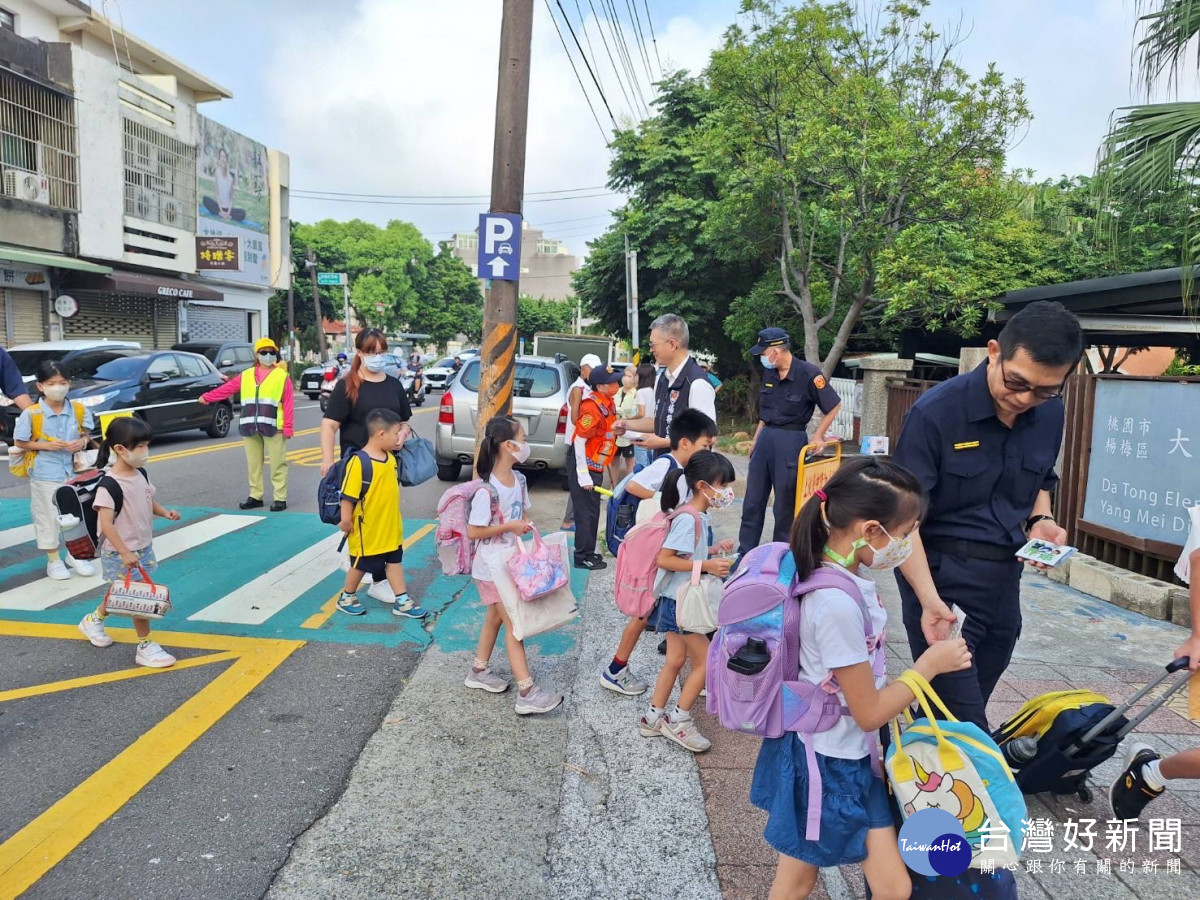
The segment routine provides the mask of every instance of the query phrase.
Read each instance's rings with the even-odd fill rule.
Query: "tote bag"
[[[558,628],[568,623],[576,616],[578,609],[569,583],[532,601],[525,601],[507,568],[508,559],[520,549],[509,544],[479,548],[493,577],[493,582],[513,626],[513,635],[518,641]],[[558,548],[565,568],[569,567],[570,553],[567,533],[557,532],[542,539],[547,546]]]

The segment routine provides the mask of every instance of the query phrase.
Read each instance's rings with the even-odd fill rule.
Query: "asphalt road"
[[[261,896],[285,860],[292,842],[341,795],[352,765],[417,664],[424,647],[411,642],[371,643],[369,635],[354,642],[310,641],[301,646],[43,876],[24,896],[34,898],[236,898]],[[5,842],[15,835],[28,834],[42,815],[70,793],[89,790],[89,777],[127,748],[136,755],[136,741],[234,665],[227,662],[28,696],[5,696],[4,692],[131,668],[132,647],[119,643],[102,652],[70,636],[71,627],[55,625],[69,633],[0,635],[0,783],[6,784],[0,811],[0,872],[6,863]],[[149,471],[165,506],[233,510],[246,495],[245,461],[237,435],[218,441],[197,432],[155,439]],[[319,473],[318,406],[300,398],[295,438],[289,442],[289,511],[264,515],[264,526],[312,530]],[[27,543],[0,549],[1,593],[17,580],[40,577],[38,551]],[[543,528],[556,528],[567,496],[555,478],[531,479],[535,510]],[[403,491],[405,520],[431,519],[445,484],[435,481]],[[21,512],[28,485],[4,472],[0,476],[0,510]],[[418,598],[436,576],[427,559],[422,568],[407,568],[410,587]],[[418,432],[431,438],[437,409],[426,404],[413,418]],[[9,619],[26,629],[41,627],[37,614],[10,614],[0,607],[0,627]],[[284,561],[260,552],[263,571]],[[174,650],[181,661],[206,651]],[[388,621],[362,629],[395,630]],[[377,623],[386,610],[373,603]],[[69,839],[50,835],[47,846]],[[0,897],[10,896],[0,876]],[[444,598],[443,611],[459,598]]]

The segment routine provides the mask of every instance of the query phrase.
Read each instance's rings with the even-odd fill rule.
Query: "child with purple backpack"
[[[884,459],[866,458],[849,462],[804,505],[793,526],[790,541],[798,583],[807,582],[822,565],[847,582],[846,590],[825,586],[801,595],[799,680],[836,693],[845,712],[828,728],[809,735],[820,780],[811,782],[809,753],[797,731],[762,740],[751,789],[751,802],[769,813],[764,839],[780,854],[770,900],[808,898],[816,883],[820,867],[860,863],[873,898],[909,898],[911,881],[900,855],[886,786],[873,761],[878,759],[877,731],[916,699],[907,685],[887,682],[884,663],[886,613],[869,572],[891,571],[911,553],[910,535],[916,530],[926,502],[921,484],[910,472]],[[912,667],[930,681],[939,674],[970,668],[971,653],[960,638],[934,643]],[[820,792],[819,839],[810,839],[809,790]]]

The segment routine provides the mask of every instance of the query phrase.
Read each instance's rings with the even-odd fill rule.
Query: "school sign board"
[[[1090,457],[1083,515],[1086,522],[1138,538],[1174,545],[1185,544],[1190,526],[1189,507],[1200,505],[1200,383],[1130,379],[1099,379],[1096,384]]]

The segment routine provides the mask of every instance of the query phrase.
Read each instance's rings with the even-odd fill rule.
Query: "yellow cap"
[[[275,342],[270,337],[263,337],[256,341],[254,348],[256,354],[267,349],[278,352],[278,348]]]

